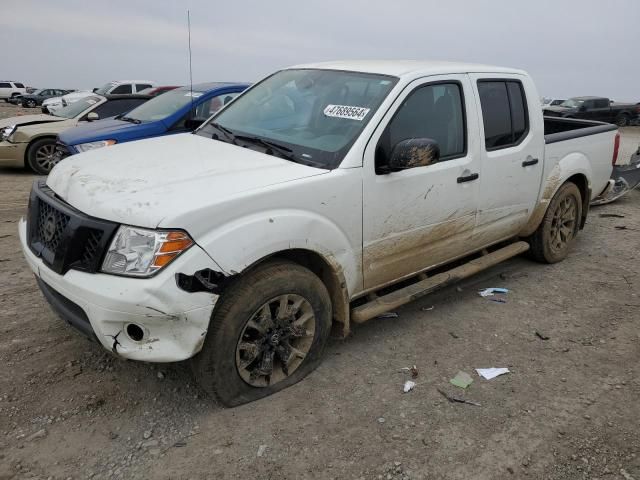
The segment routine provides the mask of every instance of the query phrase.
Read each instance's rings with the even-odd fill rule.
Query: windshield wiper
[[[276,152],[283,158],[296,163],[303,163],[292,153],[293,150],[283,145],[269,141],[257,136],[241,135],[234,134],[231,130],[215,122],[208,124],[223,133],[232,144],[238,145],[237,140],[241,140],[251,142],[259,145],[265,148],[267,154],[272,154]],[[217,138],[216,134],[211,138]]]
[[[235,138],[238,139],[255,143],[265,148],[267,152],[278,152],[282,157],[286,159],[294,162],[299,163],[299,159],[292,154],[293,150],[285,146],[264,139],[260,137],[252,136],[239,135],[235,135]]]
[[[222,126],[215,122],[213,122],[209,124],[209,125],[222,132],[227,138],[230,142],[231,143],[236,144],[235,140],[236,136],[227,128]],[[216,135],[211,138],[218,139],[217,135],[213,134]]]
[[[124,121],[136,124],[138,124],[142,123],[140,120],[129,117],[123,116],[122,116],[117,119]]]

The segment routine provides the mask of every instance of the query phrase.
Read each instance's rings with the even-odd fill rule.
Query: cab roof
[[[459,73],[498,73],[527,74],[522,70],[503,67],[458,62],[436,61],[398,60],[344,60],[304,64],[291,67],[291,69],[302,68],[350,71],[387,75],[398,77]]]

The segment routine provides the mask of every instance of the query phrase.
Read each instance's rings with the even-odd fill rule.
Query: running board
[[[523,241],[519,241],[470,261],[463,265],[454,268],[450,270],[419,281],[416,283],[400,289],[386,295],[374,298],[372,301],[356,307],[351,310],[351,322],[362,323],[370,319],[422,297],[439,289],[466,278],[529,250],[529,244]]]

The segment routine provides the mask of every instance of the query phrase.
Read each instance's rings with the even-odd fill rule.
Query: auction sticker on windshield
[[[351,119],[361,121],[364,119],[370,110],[369,108],[359,107],[355,106],[337,105],[330,105],[332,104],[326,106],[324,110],[324,115],[328,117],[334,117],[338,118]]]

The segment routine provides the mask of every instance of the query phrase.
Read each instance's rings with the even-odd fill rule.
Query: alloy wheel
[[[55,154],[55,144],[46,144],[37,149],[35,155],[35,159],[38,166],[43,170],[48,172],[59,162],[59,158]]]
[[[267,387],[283,380],[295,372],[300,367],[311,348],[315,336],[316,320],[311,304],[304,297],[294,294],[284,294],[270,300],[261,306],[250,318],[243,329],[236,347],[236,367],[241,378],[248,384],[255,387]]]
[[[577,218],[577,201],[575,197],[569,195],[560,202],[553,215],[550,231],[550,248],[556,252],[563,251],[574,237]]]

